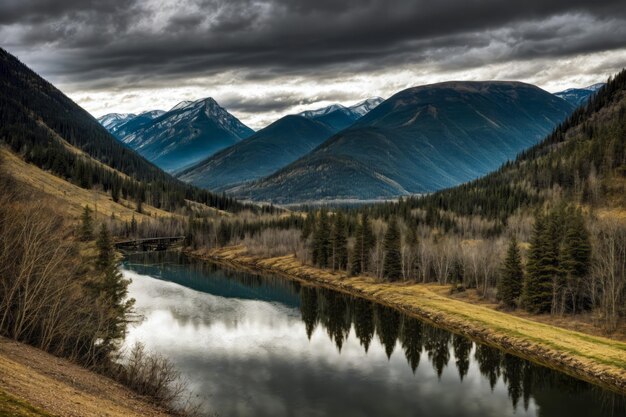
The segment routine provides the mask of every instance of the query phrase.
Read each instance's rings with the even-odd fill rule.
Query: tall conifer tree
[[[102,223],[96,244],[98,249],[98,256],[96,264],[99,269],[103,271],[107,269],[110,265],[114,263],[114,251],[112,243],[108,229],[104,223]]]
[[[356,230],[355,243],[351,264],[351,275],[357,275],[368,270],[370,251],[376,244],[367,213],[365,211],[361,217],[361,221],[357,226]]]
[[[313,249],[313,262],[320,267],[325,268],[329,266],[331,247],[331,229],[327,213],[325,209],[322,209],[319,214],[314,234]]]
[[[518,300],[521,294],[523,280],[524,276],[519,247],[516,239],[513,237],[510,242],[507,253],[498,282],[498,295],[502,303],[508,308],[515,308]]]
[[[91,210],[88,205],[86,205],[81,216],[81,226],[79,232],[81,241],[89,241],[93,239],[93,221],[92,214]]]
[[[551,311],[553,294],[553,282],[554,272],[553,268],[554,256],[551,249],[550,234],[550,228],[546,216],[542,213],[538,213],[536,217],[531,238],[530,247],[528,258],[527,273],[523,288],[523,303],[525,308],[532,313],[545,313]]]
[[[589,272],[591,260],[591,244],[588,232],[585,225],[584,217],[579,209],[571,209],[568,215],[568,219],[562,251],[562,266],[564,271],[567,290],[567,307],[571,312],[576,313],[581,310],[589,308],[590,300],[584,295],[585,283],[584,281],[587,277]]]
[[[402,276],[401,251],[401,238],[396,218],[392,217],[389,223],[387,231],[384,238],[384,252],[383,275],[390,280],[393,281],[399,280]]]
[[[334,217],[332,236],[332,257],[333,269],[345,270],[347,267],[348,258],[346,228],[346,224],[343,213],[340,210]]]

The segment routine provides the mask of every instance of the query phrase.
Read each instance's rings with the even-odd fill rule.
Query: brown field
[[[449,288],[434,284],[388,283],[377,282],[374,278],[365,276],[349,277],[345,274],[322,270],[302,264],[292,255],[266,259],[246,255],[246,248],[240,246],[221,249],[195,251],[190,255],[203,259],[224,263],[236,267],[279,274],[288,278],[337,290],[385,304],[422,319],[478,341],[502,348],[520,356],[626,395],[626,343],[600,336],[588,334],[555,326],[526,317],[518,316],[495,310],[492,306],[476,304],[448,297]]]
[[[141,397],[112,380],[87,370],[66,360],[55,357],[35,348],[0,337],[0,416],[47,417],[51,416],[68,417],[137,417],[141,416],[162,417],[169,415],[147,402]]]

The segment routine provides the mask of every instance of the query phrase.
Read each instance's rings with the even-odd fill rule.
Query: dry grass
[[[27,403],[12,396],[1,390],[0,391],[0,416],[23,417],[51,417],[53,416]]]
[[[37,167],[24,161],[16,155],[5,148],[0,147],[0,153],[4,161],[5,168],[15,179],[20,185],[41,191],[59,202],[58,207],[62,207],[64,212],[73,218],[78,218],[82,212],[85,205],[97,210],[97,215],[101,218],[109,218],[113,213],[117,219],[129,221],[134,215],[138,222],[144,218],[167,217],[175,216],[175,214],[144,204],[143,208],[144,214],[136,213],[134,203],[121,199],[119,203],[115,203],[108,194],[100,191],[83,189]]]
[[[203,217],[203,216],[214,217],[232,217],[235,215],[227,211],[218,209],[213,207],[210,207],[204,204],[194,201],[185,199],[186,202],[191,210],[197,215]]]
[[[34,348],[0,337],[0,415],[8,415],[1,412],[6,409],[17,408],[22,414],[7,414],[22,416],[45,416],[54,415],[68,417],[93,417],[97,416],[124,417],[144,416],[163,417],[168,414],[149,404],[136,394],[110,379],[96,374],[70,362],[53,356]],[[6,399],[2,397],[2,392],[7,393]]]
[[[443,294],[448,288],[437,285],[377,282],[374,278],[364,276],[348,277],[343,273],[335,273],[304,265],[291,255],[282,257],[264,259],[247,255],[245,247],[239,246],[222,249],[195,251],[194,256],[248,268],[281,274],[292,279],[312,283],[383,303],[479,341],[500,347],[531,360],[622,393],[626,393],[626,343],[557,327],[552,325],[494,310],[488,306],[474,304],[451,298]]]
[[[541,322],[547,324],[596,336],[607,337],[614,340],[622,342],[626,342],[626,322],[619,324],[618,328],[608,334],[606,330],[601,324],[603,319],[591,313],[559,316],[560,315],[543,314],[537,315],[531,314],[521,309],[511,311],[507,311],[507,313],[523,318]],[[448,286],[438,286],[432,289],[439,294],[473,304],[479,304],[492,309],[497,310],[502,309],[500,305],[479,295],[475,289],[468,289],[462,292],[456,292],[451,295]]]

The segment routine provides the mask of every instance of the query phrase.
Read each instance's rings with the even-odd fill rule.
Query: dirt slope
[[[35,348],[0,337],[0,415],[17,416],[103,417],[133,417],[137,416],[160,417],[169,415],[145,401],[141,397],[110,379],[89,371],[66,360],[55,357]]]

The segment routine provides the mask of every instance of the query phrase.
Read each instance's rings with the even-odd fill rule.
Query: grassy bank
[[[4,392],[5,391],[0,390],[0,416],[23,417],[53,417],[53,416],[35,407],[30,404]]]
[[[626,343],[557,327],[547,324],[515,316],[486,307],[443,296],[439,286],[407,283],[383,283],[366,276],[347,277],[345,273],[335,273],[304,265],[292,255],[266,259],[247,255],[244,247],[232,247],[219,249],[189,252],[193,257],[260,272],[275,273],[291,279],[329,288],[382,303],[454,332],[468,336],[474,340],[504,349],[519,356],[626,395]]]
[[[109,378],[97,374],[69,361],[55,357],[38,349],[0,337],[0,415],[17,416],[42,416],[87,417],[105,416],[118,417],[137,417],[141,416],[164,417],[168,415],[165,411],[149,403],[142,397]]]

